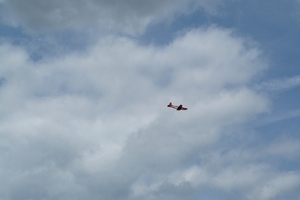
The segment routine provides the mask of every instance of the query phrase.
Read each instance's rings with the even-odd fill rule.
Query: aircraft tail
[[[177,110],[181,110],[182,109],[182,105],[179,105],[177,109]]]
[[[167,107],[171,107],[172,105],[172,103],[170,102]]]

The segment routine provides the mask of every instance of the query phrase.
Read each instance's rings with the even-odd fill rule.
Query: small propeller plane
[[[171,102],[166,106],[169,107],[173,108],[179,111],[180,110],[187,110],[188,108],[181,106],[183,105],[176,106],[171,103],[173,102]]]

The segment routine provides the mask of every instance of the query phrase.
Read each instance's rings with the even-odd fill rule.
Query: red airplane
[[[180,110],[185,110],[189,109],[184,107],[181,105],[177,106],[173,105],[171,102],[166,106],[169,107],[173,108],[179,111]]]

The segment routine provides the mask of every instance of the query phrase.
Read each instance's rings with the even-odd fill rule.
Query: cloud
[[[94,1],[92,0],[83,2],[77,1],[52,1],[47,3],[33,0],[33,1],[24,3],[24,2],[16,0],[2,3],[6,10],[6,15],[3,16],[4,20],[10,24],[22,25],[33,30],[53,29],[68,28],[68,27],[95,26],[99,25],[102,27],[107,27],[108,30],[113,29],[117,29],[125,30],[125,32],[138,32],[144,28],[147,24],[155,18],[155,14],[161,16],[165,14],[168,15],[173,11],[180,8],[180,6],[185,6],[185,3],[181,3],[181,1],[172,2],[167,0],[163,1],[145,1],[141,2],[135,1],[122,2],[118,1]]]
[[[297,172],[291,172],[289,173],[281,174],[274,178],[273,178],[265,183],[261,188],[256,190],[248,199],[256,199],[258,198],[263,200],[274,199],[280,199],[276,197],[279,195],[277,194],[281,195],[279,194],[290,192],[297,189],[299,187],[300,181],[300,174]],[[299,195],[300,194],[296,195],[299,196]]]
[[[26,1],[12,0],[1,2],[2,21],[13,26],[21,26],[33,31],[40,31],[70,28],[92,29],[96,30],[98,29],[108,31],[120,31],[125,33],[134,34],[143,32],[148,24],[159,21],[171,20],[175,13],[186,13],[190,7],[203,7],[211,13],[220,2],[219,0],[213,1],[202,0],[194,1],[171,0],[151,1],[121,1],[89,0],[84,2],[67,0],[61,1],[54,1],[44,2],[36,0]]]
[[[147,46],[140,46],[133,40],[123,37],[106,37],[100,39],[84,53],[73,52],[57,57],[44,58],[34,63],[26,52],[20,47],[2,43],[0,47],[1,75],[0,95],[1,99],[0,130],[0,170],[1,180],[5,186],[1,191],[1,197],[8,199],[159,199],[173,198],[184,199],[190,195],[212,195],[208,191],[244,198],[253,196],[259,198],[276,198],[298,187],[298,172],[280,172],[270,161],[262,162],[259,158],[249,159],[258,152],[248,147],[246,154],[247,158],[239,160],[234,157],[245,143],[239,143],[237,138],[247,139],[247,134],[241,131],[234,137],[226,139],[230,127],[241,126],[254,118],[259,114],[269,111],[269,99],[249,87],[257,74],[267,67],[267,63],[262,59],[262,52],[249,41],[235,36],[232,31],[211,27],[204,29],[197,29],[186,32],[165,47]],[[276,143],[281,148],[272,152],[272,145],[262,151],[266,155],[285,155],[299,149],[298,143]],[[170,101],[186,105],[190,109],[185,112],[178,112],[165,107]],[[268,184],[277,188],[284,182],[289,183],[285,188],[274,193],[267,188]],[[284,147],[293,144],[294,147],[284,151]],[[231,147],[230,143],[231,139],[237,143]],[[290,173],[296,174],[295,178],[291,178]],[[237,151],[229,151],[233,147]]]
[[[278,91],[282,91],[292,89],[299,86],[300,84],[300,75],[296,75],[298,76],[289,77],[281,79],[277,79],[262,83],[262,84],[256,86],[255,88],[261,90]]]
[[[242,141],[239,141],[238,135],[231,135],[230,140],[226,140],[227,135],[219,146],[206,151],[199,151],[199,161],[190,167],[175,172],[170,175],[169,180],[175,185],[187,182],[191,185],[191,190],[198,191],[214,190],[216,192],[221,191],[225,193],[227,198],[236,199],[280,199],[284,196],[293,198],[300,195],[296,188],[299,188],[300,182],[299,171],[286,171],[274,168],[274,165],[281,165],[282,162],[288,162],[295,160],[299,157],[299,141],[292,138],[274,141],[270,142],[270,145],[262,144],[256,144],[249,146],[249,139],[244,136]],[[240,144],[233,144],[234,141]]]

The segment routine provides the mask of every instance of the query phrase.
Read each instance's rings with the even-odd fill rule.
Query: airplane
[[[177,111],[182,110],[187,110],[188,108],[182,106],[182,105],[177,106],[173,105],[171,102],[166,106],[169,107],[176,109]]]

